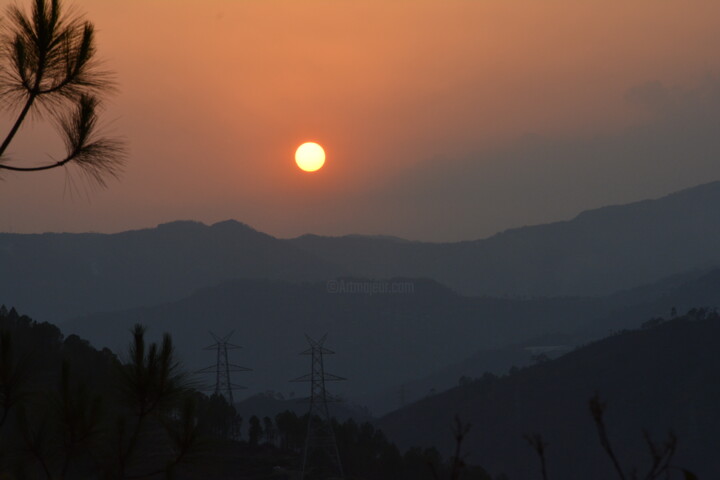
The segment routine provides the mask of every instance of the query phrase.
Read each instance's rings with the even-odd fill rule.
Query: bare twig
[[[548,479],[546,467],[546,463],[545,450],[548,445],[543,439],[541,435],[537,433],[527,434],[523,436],[537,454],[540,459],[541,465],[542,480],[546,480]]]
[[[458,480],[467,466],[464,460],[464,455],[461,455],[463,442],[471,427],[470,423],[463,423],[460,419],[457,414],[454,419],[453,434],[455,441],[455,452],[451,459],[449,480]],[[430,462],[429,466],[432,475],[435,480],[440,480],[440,476],[435,466]]]
[[[604,421],[604,415],[606,408],[606,403],[601,401],[599,396],[597,393],[590,399],[589,403],[591,414],[595,423],[599,438],[602,446],[608,456],[609,456],[618,475],[621,480],[627,480],[627,479],[613,450],[609,439]]]

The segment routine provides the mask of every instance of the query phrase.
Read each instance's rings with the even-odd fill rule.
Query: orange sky
[[[709,75],[720,75],[720,3],[715,0],[639,0],[625,3],[594,0],[382,0],[345,2],[334,0],[87,0],[73,2],[99,28],[99,54],[116,73],[120,92],[110,99],[105,117],[111,130],[125,137],[131,153],[124,177],[106,190],[91,191],[73,174],[80,193],[68,194],[66,174],[5,175],[0,187],[0,231],[116,231],[184,218],[211,222],[233,217],[274,235],[366,233],[384,233],[434,241],[481,237],[511,226],[565,218],[586,208],[652,196],[720,177],[720,170],[708,164],[681,178],[669,175],[639,188],[601,188],[549,201],[545,209],[520,194],[476,197],[445,202],[425,186],[407,184],[419,170],[469,163],[486,191],[519,188],[516,180],[485,186],[481,179],[501,178],[503,153],[531,134],[558,144],[602,137],[614,139],[637,126],[658,121],[653,114],[625,101],[628,89],[650,82],[693,89]],[[303,174],[293,166],[293,149],[306,140],[319,141],[328,153],[327,167],[315,174]],[[28,129],[14,147],[15,157],[27,153],[39,155],[56,145],[43,127]],[[558,175],[533,189],[555,191],[554,182],[574,182]],[[542,158],[527,158],[530,168],[542,168]],[[454,179],[443,179],[451,189]]]

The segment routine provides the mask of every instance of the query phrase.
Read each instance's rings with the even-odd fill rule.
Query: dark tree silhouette
[[[96,55],[94,26],[80,15],[66,12],[60,0],[34,0],[30,11],[26,12],[15,4],[7,7],[2,23],[3,31],[0,37],[0,100],[4,107],[17,114],[13,124],[0,145],[0,169],[19,172],[32,172],[72,165],[77,165],[88,178],[104,186],[107,177],[117,177],[124,158],[124,148],[121,141],[98,135],[98,113],[101,95],[113,91],[113,86],[109,74],[99,68]],[[65,144],[65,152],[60,159],[37,165],[29,161],[16,161],[7,157],[6,152],[22,125],[27,121],[29,114],[37,118],[47,118],[54,122]]]
[[[251,446],[257,446],[263,434],[263,429],[260,420],[257,416],[253,415],[249,420],[248,441]]]
[[[25,396],[24,388],[28,381],[28,365],[26,361],[17,359],[13,346],[13,340],[10,332],[4,330],[0,330],[0,428],[4,425],[8,417],[10,410],[19,403]],[[6,317],[0,310],[0,317]]]
[[[169,334],[165,333],[161,344],[152,343],[148,346],[145,341],[145,327],[137,323],[131,332],[134,339],[129,348],[129,362],[121,367],[120,396],[129,408],[131,415],[119,417],[117,423],[119,427],[121,447],[118,452],[118,461],[120,476],[124,477],[133,457],[136,453],[138,444],[152,419],[160,413],[169,413],[179,402],[183,402],[188,393],[185,372],[181,371],[179,364],[176,359],[172,340]],[[194,412],[190,404],[185,404],[182,410],[183,417],[191,418]],[[186,448],[177,449],[178,455],[184,456]],[[192,440],[193,433],[189,432],[184,440]],[[194,427],[189,423],[183,422],[183,425],[189,428]]]
[[[281,449],[293,451],[299,451],[304,441],[304,421],[298,417],[296,413],[290,411],[286,411],[276,415],[275,420],[275,425],[277,430],[277,434],[279,438],[279,445]]]
[[[271,418],[266,415],[263,419],[264,431],[265,439],[267,443],[271,444],[275,444],[275,427]]]

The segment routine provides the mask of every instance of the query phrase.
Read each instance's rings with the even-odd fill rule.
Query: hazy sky
[[[716,0],[635,0],[626,3],[603,0],[286,0],[77,0],[71,3],[87,14],[99,30],[99,55],[116,74],[119,90],[107,103],[106,130],[126,138],[130,154],[124,176],[105,190],[91,189],[73,169],[42,174],[4,174],[0,187],[0,232],[119,231],[180,219],[193,219],[210,223],[232,217],[274,235],[370,233],[437,241],[480,238],[510,227],[571,218],[584,209],[658,196],[720,177],[720,3]],[[27,128],[11,153],[17,158],[29,156],[37,162],[59,153],[57,141],[45,126]],[[315,174],[301,173],[293,163],[294,148],[307,139],[320,142],[327,150],[327,166]],[[0,126],[4,134],[11,117],[4,111]]]

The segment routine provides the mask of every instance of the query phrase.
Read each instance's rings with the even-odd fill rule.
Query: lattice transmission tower
[[[301,355],[311,355],[311,373],[293,380],[295,382],[310,382],[311,386],[309,401],[308,421],[306,439],[303,456],[301,480],[317,480],[342,479],[344,475],[329,412],[328,403],[337,400],[327,392],[325,382],[346,380],[345,378],[326,373],[324,369],[324,355],[336,353],[323,346],[327,335],[316,341],[306,335],[310,348],[302,352]]]
[[[207,391],[214,391],[215,395],[223,396],[230,405],[234,404],[233,394],[233,390],[248,388],[231,382],[231,373],[238,372],[251,371],[251,369],[230,363],[228,359],[228,350],[243,348],[228,341],[234,332],[234,330],[223,337],[219,337],[212,332],[209,332],[215,341],[215,343],[204,348],[204,350],[216,350],[216,364],[194,372],[200,374],[206,374],[211,373],[215,375],[215,384],[214,388],[208,388]]]

